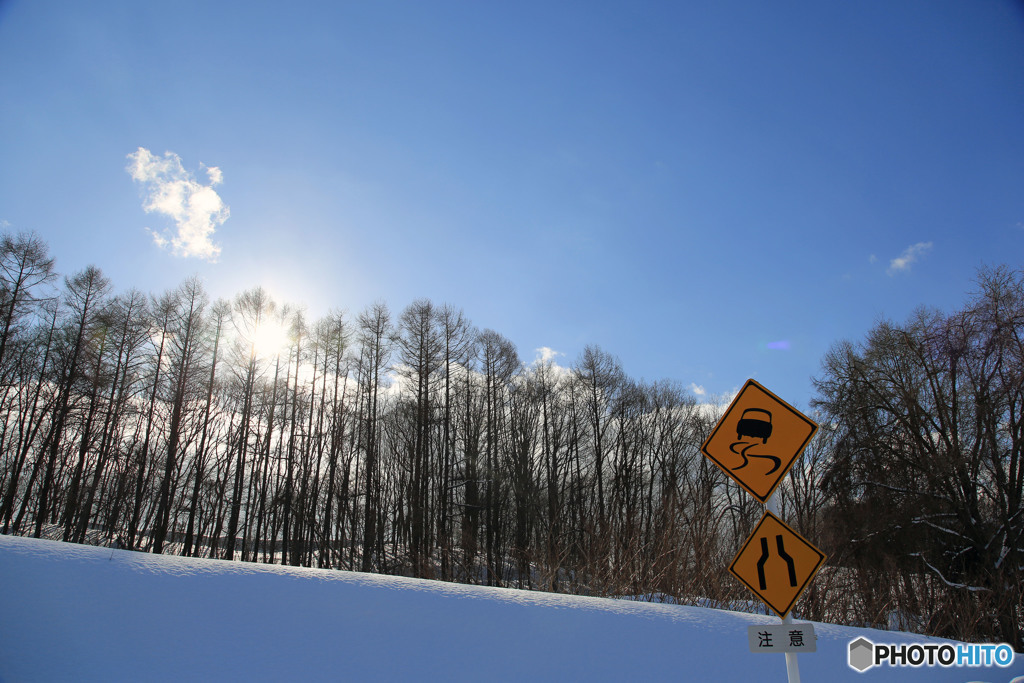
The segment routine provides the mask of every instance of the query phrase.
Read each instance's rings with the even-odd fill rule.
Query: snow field
[[[779,623],[775,617],[701,608],[471,586],[357,573],[164,556],[0,535],[0,681],[322,681],[353,680],[408,681],[787,681],[783,655],[749,653],[746,632],[748,624]],[[1024,658],[1019,654],[1011,668],[958,669],[877,667],[860,674],[846,666],[847,644],[859,636],[884,643],[945,642],[908,634],[815,623],[818,652],[799,656],[802,681],[987,681],[1003,683],[1024,674]]]

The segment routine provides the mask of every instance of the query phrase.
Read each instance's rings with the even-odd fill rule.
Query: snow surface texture
[[[749,653],[746,626],[755,623],[778,623],[778,618],[709,609],[480,587],[367,574],[164,556],[0,535],[0,681],[296,681],[300,680],[477,681],[787,681],[784,655]],[[846,665],[848,642],[862,635],[876,642],[939,642],[919,636],[815,623],[818,651],[798,658],[802,681],[1008,681],[1024,673],[1024,655],[1009,668],[959,669],[875,667],[860,675]]]

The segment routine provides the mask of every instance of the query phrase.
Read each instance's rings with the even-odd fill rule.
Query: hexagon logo
[[[874,665],[873,658],[873,643],[862,636],[861,637],[849,643],[848,665],[859,672],[863,672]]]

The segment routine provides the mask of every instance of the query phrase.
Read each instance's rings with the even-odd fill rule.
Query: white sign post
[[[799,683],[800,679],[798,661],[796,652],[785,651],[788,683]],[[778,491],[776,490],[767,502],[765,506],[766,510],[778,516],[779,510]],[[782,624],[793,624],[792,612],[787,612],[782,619]]]

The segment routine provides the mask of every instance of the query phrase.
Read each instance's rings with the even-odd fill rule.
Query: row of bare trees
[[[59,282],[44,243],[32,234],[4,238],[0,398],[0,530],[79,542],[112,542],[156,552],[351,569],[553,590],[712,595],[728,544],[716,529],[736,522],[739,506],[722,515],[716,506],[724,480],[698,453],[713,416],[677,385],[629,380],[614,357],[592,346],[568,369],[544,359],[526,365],[512,342],[493,330],[476,330],[461,310],[418,299],[396,316],[381,302],[352,317],[333,312],[313,322],[256,287],[228,301],[210,302],[197,278],[157,297],[133,291],[116,295],[99,269],[90,267]]]
[[[353,317],[334,311],[315,321],[258,288],[212,303],[197,278],[159,296],[116,292],[95,266],[58,280],[45,243],[32,234],[4,235],[0,247],[0,531],[186,555],[391,573],[458,581],[598,594],[667,595],[680,600],[727,602],[749,597],[723,570],[762,510],[699,452],[722,407],[701,405],[676,383],[631,380],[611,354],[590,346],[566,368],[546,356],[525,363],[512,342],[495,331],[475,329],[460,309],[417,299],[396,315],[377,302]],[[828,356],[818,382],[822,429],[782,489],[783,514],[833,558],[797,608],[809,617],[846,623],[907,626],[927,632],[1020,642],[1022,309],[1021,274],[1003,269],[982,274],[983,290],[968,308],[954,315],[922,314],[905,326],[880,325],[863,345],[839,344]],[[958,627],[966,610],[982,629]]]

